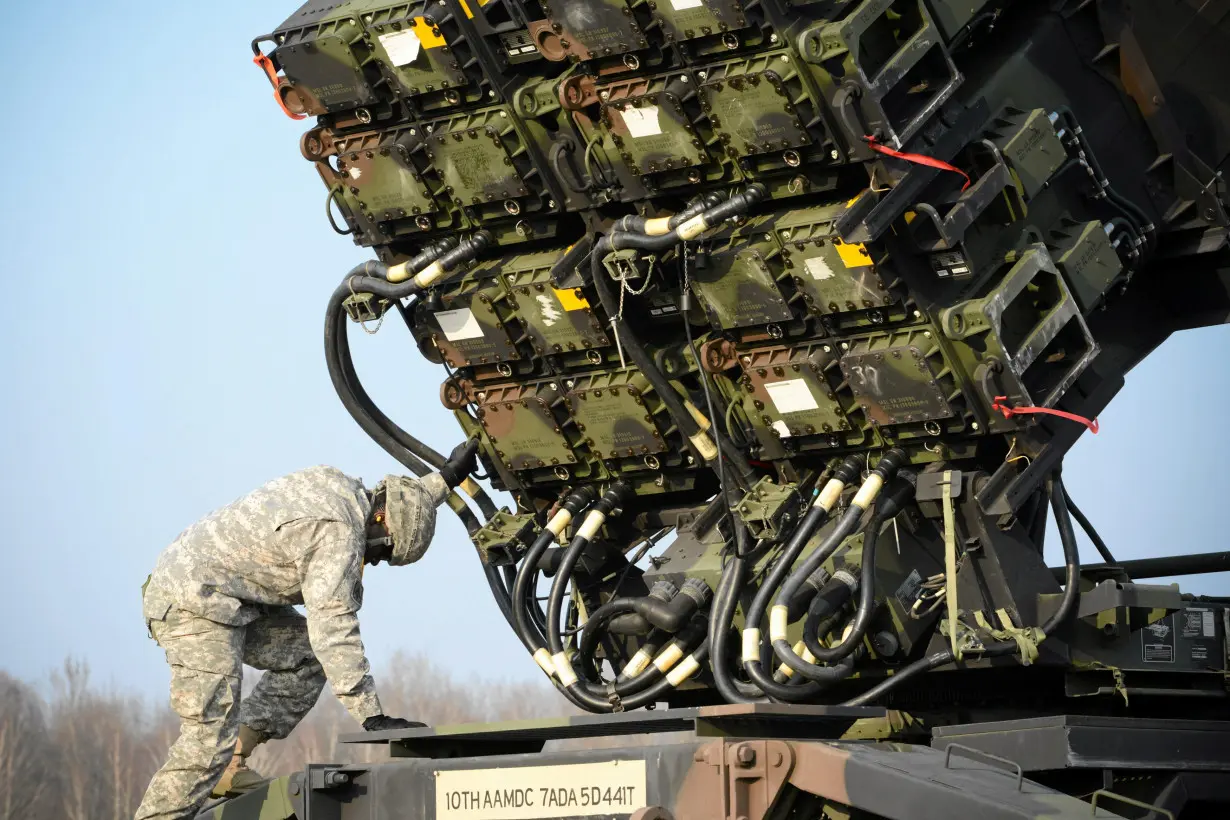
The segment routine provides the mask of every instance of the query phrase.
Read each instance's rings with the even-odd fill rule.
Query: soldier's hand
[[[463,443],[454,448],[444,466],[440,468],[440,474],[444,478],[450,489],[454,488],[458,485],[469,475],[477,470],[477,452],[479,444],[477,438]]]
[[[362,725],[364,731],[372,732],[401,729],[422,728],[427,724],[384,715],[376,715],[365,719]]]

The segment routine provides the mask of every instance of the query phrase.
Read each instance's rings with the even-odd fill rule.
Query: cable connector
[[[696,604],[698,609],[704,607],[709,601],[712,596],[712,590],[706,582],[698,578],[688,578],[684,583],[679,593],[692,599]]]

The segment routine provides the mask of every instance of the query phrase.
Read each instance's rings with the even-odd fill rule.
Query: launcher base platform
[[[321,820],[514,820],[536,818],[592,817],[670,820],[798,818],[1129,818],[1214,818],[1230,813],[1230,722],[1065,715],[945,726],[930,730],[903,713],[874,708],[757,704],[718,706],[492,724],[476,724],[343,736],[342,742],[389,745],[389,761],[356,765],[316,765],[202,813],[217,820]],[[583,741],[635,735],[641,743],[615,748],[545,748],[548,741]],[[645,737],[675,732],[670,738]]]

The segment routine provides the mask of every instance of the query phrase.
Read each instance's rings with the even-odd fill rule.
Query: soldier
[[[356,615],[362,603],[362,572],[365,564],[408,565],[423,556],[434,533],[437,506],[476,466],[476,441],[458,445],[440,471],[418,480],[389,475],[371,491],[334,468],[319,466],[276,479],[189,527],[163,552],[143,589],[143,612],[151,635],[165,651],[171,670],[171,705],[181,719],[181,732],[162,768],[153,776],[135,818],[192,818],[206,799],[249,789],[263,780],[244,763],[255,747],[269,738],[285,738],[316,702],[326,681],[349,712],[367,732],[424,725],[383,714],[369,670]],[[266,670],[252,692],[240,702],[242,664]],[[304,604],[306,619],[292,608]]]

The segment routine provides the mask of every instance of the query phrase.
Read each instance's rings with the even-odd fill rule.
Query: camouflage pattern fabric
[[[305,605],[309,638],[338,698],[357,721],[381,713],[359,631],[357,614],[362,602],[361,574],[366,552],[366,522],[371,506],[362,483],[330,467],[314,467],[270,482],[186,529],[160,556],[143,599],[146,620],[160,621],[173,606],[220,624],[243,626],[259,617],[262,605],[280,606]]]
[[[220,777],[234,747],[240,722],[273,738],[284,738],[315,703],[327,678],[338,698],[358,723],[382,712],[360,635],[357,613],[362,603],[362,571],[366,556],[366,525],[372,504],[362,483],[331,467],[314,467],[272,481],[190,526],[163,552],[143,589],[143,611],[151,634],[165,650],[172,670],[171,701],[183,725],[167,762],[151,782],[137,818],[190,817]],[[417,492],[403,492],[404,519],[424,525],[416,540],[428,541],[434,528],[434,508],[448,491],[440,475],[434,474],[415,484]],[[240,709],[242,663],[267,671]],[[304,604],[306,619],[290,607]]]
[[[172,672],[171,705],[181,719],[181,732],[162,768],[155,774],[135,815],[138,820],[193,817],[221,775],[231,756],[241,723],[273,738],[285,738],[317,701],[325,683],[325,672],[313,653],[307,620],[289,607],[268,607],[246,627],[218,623],[173,607],[164,620],[151,622],[151,632],[164,650]],[[266,671],[247,698],[239,699],[244,664]]]
[[[393,539],[393,552],[389,559],[390,565],[399,566],[418,561],[426,552],[434,535],[436,520],[436,509],[449,493],[449,487],[441,474],[433,473],[419,480],[404,476],[387,475],[382,483],[386,496],[387,520],[386,526]]]

